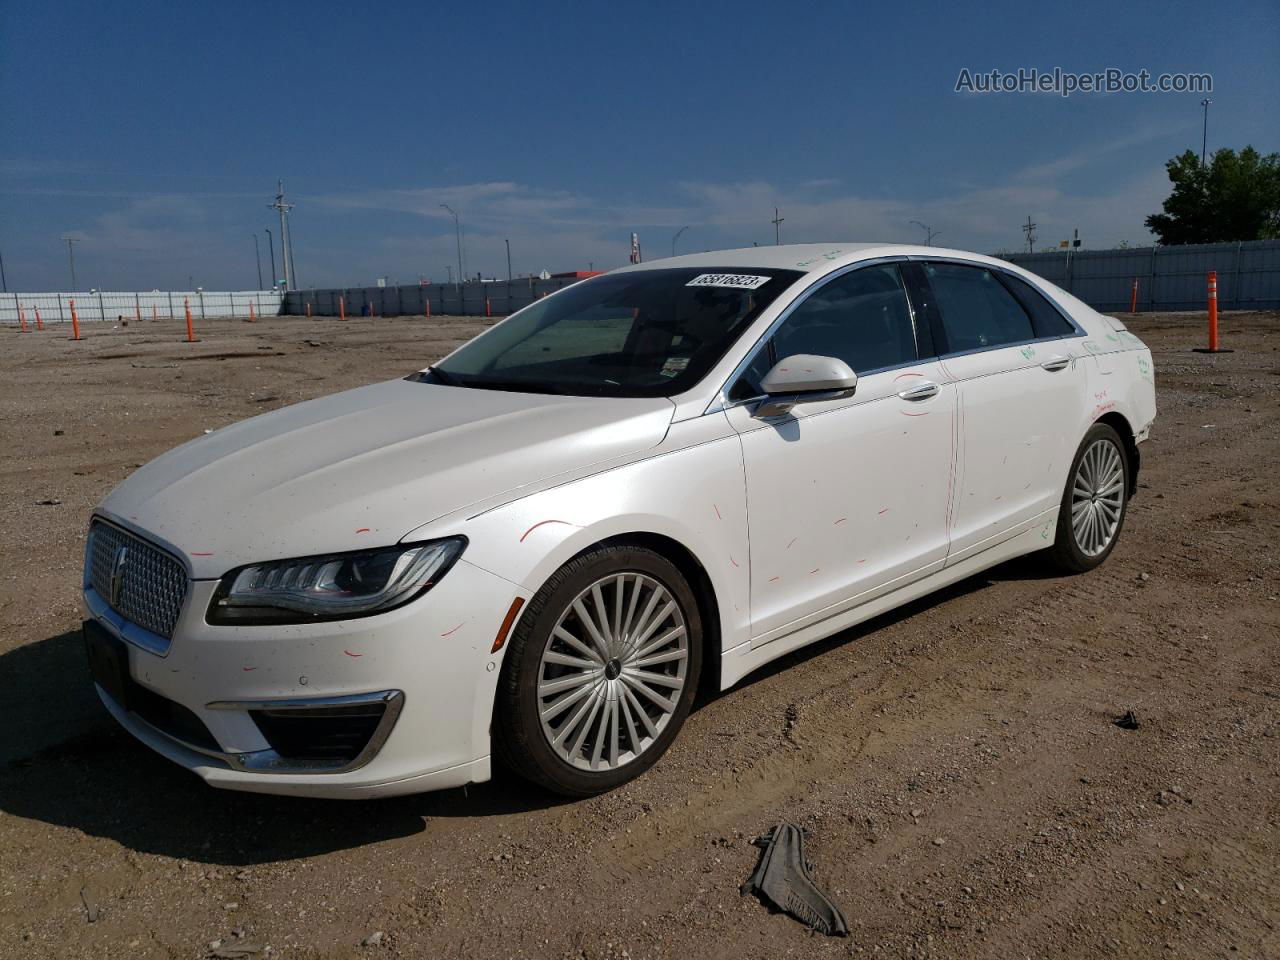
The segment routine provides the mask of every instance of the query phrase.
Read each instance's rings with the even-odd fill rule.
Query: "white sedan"
[[[1119,537],[1155,408],[1151,352],[1122,325],[1027,271],[990,257],[928,247],[840,243],[724,251],[631,266],[571,286],[520,310],[423,372],[289,407],[201,436],[142,467],[107,497],[91,517],[84,580],[86,646],[98,691],[109,712],[142,741],[220,788],[349,798],[422,791],[488,780],[495,755],[524,777],[569,796],[615,788],[653,765],[678,734],[700,682],[723,691],[771,660],[1013,557],[1039,552],[1067,573],[1103,563]]]

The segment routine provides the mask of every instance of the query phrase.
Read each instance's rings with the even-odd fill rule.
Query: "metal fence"
[[[1219,304],[1222,309],[1280,309],[1280,240],[1262,241],[1099,250],[1065,251],[1004,255],[1005,259],[1048,279],[1100,311],[1127,312],[1130,308],[1134,279],[1138,281],[1137,310],[1144,311],[1204,310],[1206,303],[1206,272],[1217,272]]]
[[[73,301],[79,322],[141,318],[184,319],[184,301],[189,302],[193,318],[218,317],[248,317],[251,303],[257,316],[277,315],[281,312],[282,294],[277,291],[195,291],[109,292],[105,291],[10,293],[0,294],[0,324],[19,324],[21,310],[28,324],[34,324],[37,308],[43,323],[70,322]]]
[[[338,316],[341,308],[347,316],[375,315],[382,316],[411,316],[427,314],[429,306],[430,314],[493,316],[505,316],[548,294],[579,281],[572,278],[545,280],[535,279],[457,284],[424,284],[378,287],[357,287],[290,291],[285,296],[283,313],[297,315],[305,314],[309,308],[314,316]]]

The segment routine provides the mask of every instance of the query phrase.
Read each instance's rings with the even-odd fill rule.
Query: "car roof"
[[[666,258],[628,266],[612,272],[628,272],[649,269],[714,267],[719,268],[777,268],[819,273],[857,261],[885,256],[957,257],[978,262],[1005,265],[1002,261],[972,252],[927,246],[878,242],[833,242],[760,246],[716,251]]]

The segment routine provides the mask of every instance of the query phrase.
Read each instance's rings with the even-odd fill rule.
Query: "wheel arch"
[[[1127,494],[1131,499],[1137,491],[1137,480],[1140,468],[1141,456],[1136,440],[1134,432],[1128,420],[1123,414],[1113,410],[1098,418],[1095,422],[1105,424],[1112,427],[1121,436],[1129,468],[1129,481]]]

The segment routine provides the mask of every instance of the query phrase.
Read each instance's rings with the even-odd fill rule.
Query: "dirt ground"
[[[1280,957],[1280,568],[1280,312],[1225,315],[1225,354],[1202,355],[1203,316],[1141,316],[1130,324],[1154,349],[1160,411],[1121,544],[1103,568],[1075,579],[1049,576],[1028,562],[1007,565],[787,658],[722,695],[703,697],[668,756],[637,783],[593,800],[565,803],[508,778],[465,790],[375,802],[308,801],[218,792],[136,743],[110,720],[92,694],[78,635],[82,540],[91,506],[136,466],[189,437],[273,407],[404,373],[429,363],[485,322],[463,318],[206,322],[187,345],[177,323],[85,324],[86,342],[68,343],[66,329],[0,330],[0,881],[0,958],[207,957],[246,947],[285,957],[996,957]],[[737,892],[759,852],[748,841],[786,816],[806,827],[816,876],[848,914],[851,938],[821,938]],[[1129,708],[1141,719],[1136,731],[1111,723]]]

